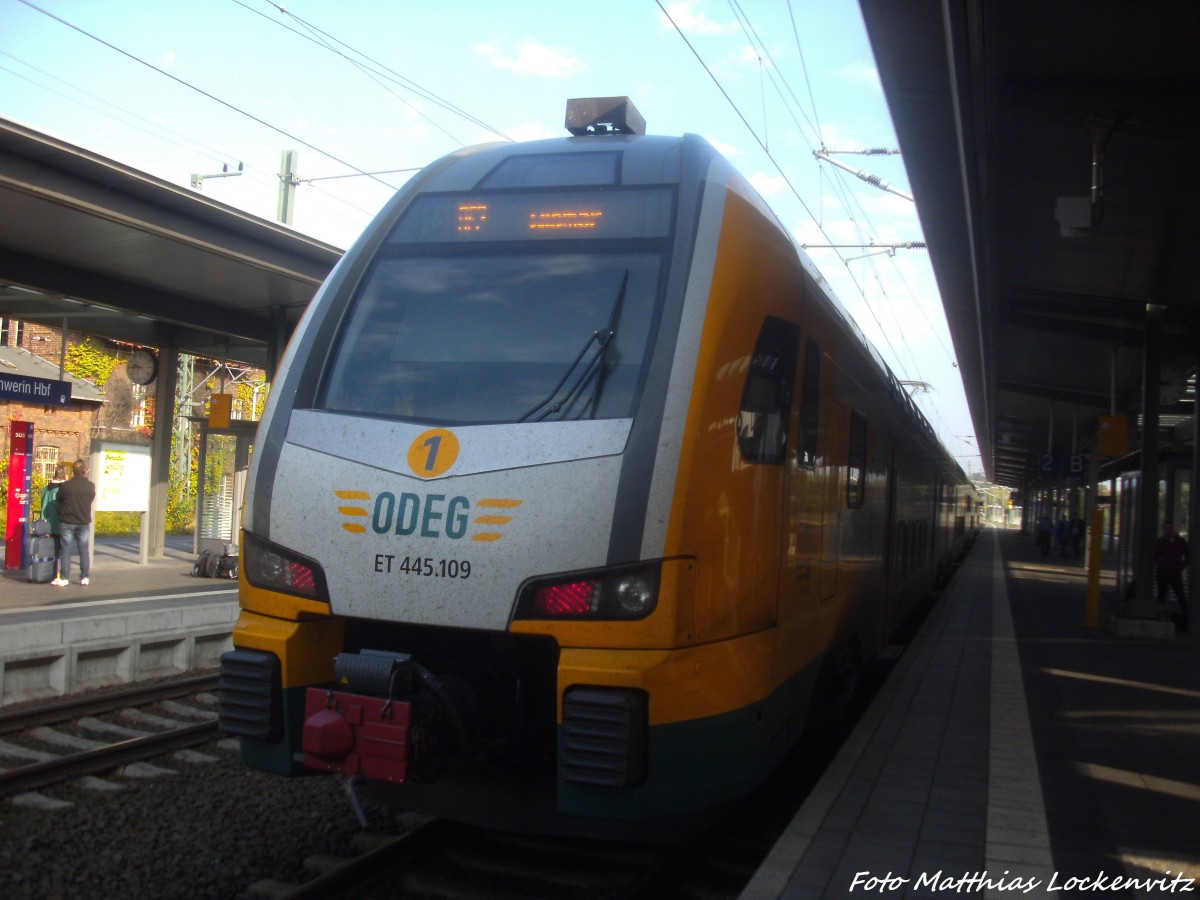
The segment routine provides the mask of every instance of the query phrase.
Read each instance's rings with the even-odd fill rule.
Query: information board
[[[96,510],[110,512],[146,512],[149,508],[151,461],[151,451],[149,447],[119,444],[102,444],[98,452],[94,454],[91,475],[96,487]]]

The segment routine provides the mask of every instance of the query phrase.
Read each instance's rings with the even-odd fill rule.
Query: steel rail
[[[10,734],[43,725],[49,725],[85,716],[101,714],[132,706],[180,697],[206,690],[217,690],[218,676],[213,673],[142,686],[135,685],[126,690],[95,696],[65,699],[44,705],[11,711],[0,711],[0,734]]]
[[[102,771],[174,750],[184,749],[216,739],[219,733],[217,721],[186,725],[177,729],[122,741],[77,753],[68,754],[56,759],[32,764],[0,772],[0,790],[12,793],[32,790],[72,778]]]
[[[380,879],[399,874],[402,870],[418,862],[421,853],[431,845],[444,840],[460,826],[448,820],[431,819],[415,826],[392,840],[350,859],[336,869],[280,894],[278,900],[327,900],[331,898],[360,897],[364,889]]]

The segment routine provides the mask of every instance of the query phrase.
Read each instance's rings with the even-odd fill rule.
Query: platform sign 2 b
[[[1051,453],[1044,453],[1039,455],[1038,473],[1043,477],[1066,478],[1082,478],[1087,475],[1090,459],[1089,454]]]
[[[9,469],[5,537],[5,569],[18,569],[23,567],[29,520],[30,496],[32,489],[32,474],[34,458],[34,428],[32,422],[10,421]]]

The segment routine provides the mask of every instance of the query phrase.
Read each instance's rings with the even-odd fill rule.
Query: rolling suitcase
[[[46,535],[35,535],[29,539],[29,550],[28,581],[34,583],[47,583],[55,578],[57,570],[57,561],[55,557],[55,549],[53,537]]]

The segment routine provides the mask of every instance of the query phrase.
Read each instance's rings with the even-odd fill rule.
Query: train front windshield
[[[462,425],[632,416],[638,399],[657,322],[669,244],[674,196],[670,189],[631,189],[418,196],[395,226],[359,288],[332,355],[319,405],[329,411],[439,424]]]

